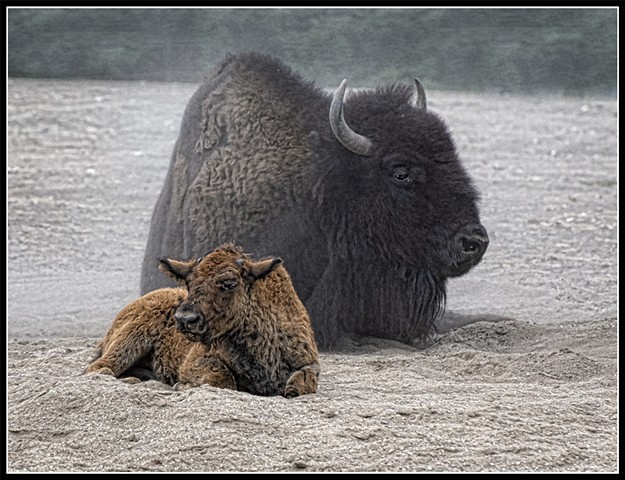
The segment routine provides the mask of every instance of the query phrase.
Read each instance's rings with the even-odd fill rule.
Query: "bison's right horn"
[[[329,118],[331,127],[334,134],[341,144],[351,151],[359,155],[366,156],[370,156],[373,144],[370,139],[355,132],[348,126],[345,120],[343,110],[343,104],[345,92],[347,84],[346,79],[344,79],[334,94],[330,108]]]
[[[410,102],[413,107],[417,109],[422,109],[427,110],[427,102],[426,97],[425,90],[422,84],[417,77],[415,80],[415,91]]]

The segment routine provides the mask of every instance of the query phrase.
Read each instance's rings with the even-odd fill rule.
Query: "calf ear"
[[[255,280],[261,279],[265,277],[278,267],[282,262],[282,258],[271,258],[269,259],[263,260],[256,262],[250,262],[250,268],[249,273],[251,277]]]
[[[185,280],[197,263],[196,261],[184,261],[166,258],[159,260],[159,264],[158,267],[160,271],[166,274],[176,280]]]

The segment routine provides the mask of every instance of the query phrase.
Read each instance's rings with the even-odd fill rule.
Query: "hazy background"
[[[267,8],[193,9],[81,9],[17,8],[8,10],[8,76],[21,77],[167,81],[200,83],[204,73],[228,52],[254,50],[275,54],[306,78],[325,86],[334,86],[345,76],[353,86],[367,86],[419,77],[429,89],[442,89],[526,93],[544,92],[571,95],[616,95],[617,73],[617,8],[523,9],[390,9]]]

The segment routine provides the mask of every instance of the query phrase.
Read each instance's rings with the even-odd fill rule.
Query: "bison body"
[[[428,110],[422,84],[389,86],[346,94],[344,81],[333,96],[307,82],[275,58],[251,53],[230,56],[211,72],[187,105],[166,180],[153,214],[142,272],[141,289],[143,293],[169,284],[156,273],[156,259],[165,255],[195,257],[223,242],[237,240],[258,256],[277,252],[287,262],[296,290],[309,312],[319,346],[334,347],[343,333],[379,336],[412,344],[433,334],[444,310],[447,278],[462,275],[480,261],[488,244],[488,236],[478,217],[478,193],[457,154],[445,122]]]
[[[170,259],[161,259],[160,268],[186,288],[164,288],[148,293],[122,310],[98,346],[98,356],[86,369],[86,373],[103,373],[136,381],[132,376],[153,378],[181,389],[203,384],[239,390],[259,395],[281,395],[289,397],[316,392],[319,372],[318,354],[309,317],[293,287],[288,273],[277,257],[255,262],[239,248],[232,245],[224,245],[199,260],[182,261]]]

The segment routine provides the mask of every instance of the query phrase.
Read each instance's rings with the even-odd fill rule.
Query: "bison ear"
[[[277,268],[282,262],[282,258],[271,258],[268,259],[250,263],[249,275],[255,280],[261,279],[265,277]]]
[[[166,274],[176,280],[185,280],[190,273],[197,264],[197,261],[193,260],[189,261],[184,261],[166,258],[159,260],[159,264],[158,267],[160,271]]]

